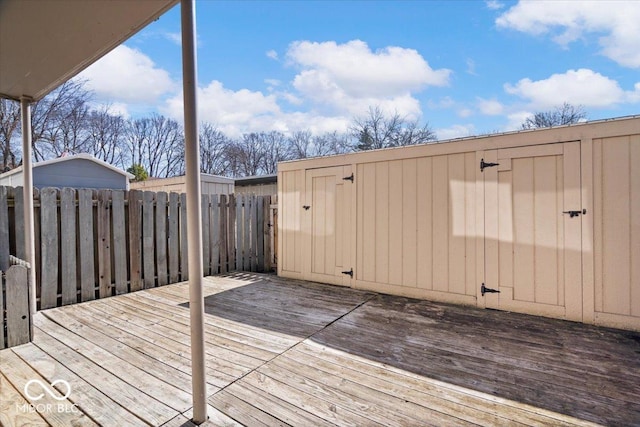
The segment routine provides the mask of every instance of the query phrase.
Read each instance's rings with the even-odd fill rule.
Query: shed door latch
[[[500,293],[500,291],[495,289],[487,288],[484,283],[482,283],[481,288],[481,295],[484,296],[486,292],[487,293]]]
[[[342,274],[349,275],[352,279],[353,277],[353,268],[352,268],[348,271],[342,271]]]
[[[484,169],[490,167],[494,167],[499,165],[499,163],[497,163],[485,162],[484,159],[481,159],[480,165],[480,169],[482,173]]]
[[[578,216],[582,214],[583,215],[587,214],[586,213],[586,209],[582,209],[584,210],[575,210],[563,211],[563,214],[569,214],[570,218],[573,218]]]
[[[354,180],[354,175],[352,171],[352,174],[349,176],[343,178],[343,180],[350,180],[353,184]]]

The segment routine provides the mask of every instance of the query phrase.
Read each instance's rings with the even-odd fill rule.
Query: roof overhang
[[[0,0],[0,97],[18,100],[24,96],[37,101],[96,61],[177,4],[178,0]]]

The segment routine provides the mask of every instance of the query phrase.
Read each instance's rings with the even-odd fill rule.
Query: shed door
[[[305,245],[308,251],[306,255],[305,279],[340,285],[350,286],[352,275],[342,273],[352,270],[350,245],[351,239],[351,193],[353,184],[351,180],[343,179],[352,175],[351,166],[334,167],[310,170],[306,170],[306,201],[304,210],[307,244]]]
[[[580,142],[563,143],[487,151],[483,153],[484,162],[499,164],[487,167],[481,173],[484,181],[485,265],[485,286],[490,290],[483,296],[478,294],[479,304],[485,307],[582,321],[581,229],[582,213],[580,189]]]

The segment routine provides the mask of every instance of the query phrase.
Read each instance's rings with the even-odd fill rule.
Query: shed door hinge
[[[489,163],[484,161],[484,159],[481,159],[480,165],[480,169],[482,173],[483,172],[485,168],[498,166],[500,164],[498,163],[493,163],[489,162]]]
[[[350,180],[353,184],[354,180],[354,174],[352,171],[352,174],[350,176],[342,178],[344,179],[342,180]]]
[[[352,268],[348,271],[342,271],[342,274],[349,275],[352,279],[353,277],[353,268]]]

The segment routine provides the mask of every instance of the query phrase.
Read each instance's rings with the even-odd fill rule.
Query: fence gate
[[[484,182],[485,268],[484,281],[478,295],[479,306],[582,321],[581,226],[582,215],[580,173],[580,142],[563,143],[479,152],[482,178]]]

